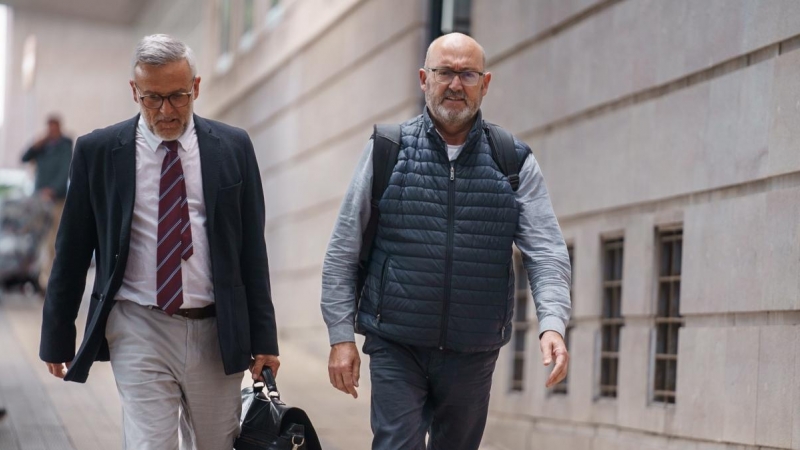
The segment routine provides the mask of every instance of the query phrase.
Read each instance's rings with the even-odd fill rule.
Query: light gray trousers
[[[177,316],[171,316],[129,301],[118,301],[111,311],[106,328],[106,335],[109,345],[111,363],[123,409],[123,449],[131,450],[231,450],[234,438],[238,435],[241,410],[240,388],[243,374],[225,375],[220,352],[215,318],[192,320]]]

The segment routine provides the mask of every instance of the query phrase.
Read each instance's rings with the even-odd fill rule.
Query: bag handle
[[[265,381],[264,382],[266,389],[268,397],[272,398],[276,398],[280,401],[280,394],[277,387],[276,381],[271,369],[265,365],[262,369],[262,375]]]

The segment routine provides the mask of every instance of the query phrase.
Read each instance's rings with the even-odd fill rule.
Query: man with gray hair
[[[84,383],[94,360],[110,360],[123,408],[124,449],[163,450],[186,448],[217,450],[231,449],[238,432],[241,409],[240,390],[243,370],[250,369],[255,380],[266,365],[276,374],[279,366],[276,324],[271,296],[264,230],[265,215],[262,185],[253,146],[245,131],[193,115],[193,105],[201,90],[192,52],[185,44],[167,35],[146,36],[137,47],[132,65],[131,94],[141,111],[136,117],[77,139],[71,167],[70,185],[57,237],[55,261],[44,304],[40,356],[53,376]],[[87,272],[93,252],[97,261],[85,335],[77,354],[75,321],[83,294]]]
[[[378,450],[478,450],[486,422],[492,377],[500,348],[511,339],[514,292],[512,242],[520,249],[537,309],[543,365],[555,364],[545,384],[550,387],[566,377],[568,354],[563,337],[570,313],[570,265],[567,250],[538,165],[527,145],[481,118],[480,106],[493,76],[485,70],[484,50],[473,38],[455,32],[435,40],[429,47],[424,67],[419,70],[419,81],[427,105],[422,114],[394,128],[378,128],[368,143],[342,205],[324,260],[321,304],[331,343],[328,371],[332,386],[356,398],[361,360],[354,340],[354,329],[366,335],[363,352],[370,355],[372,448]],[[355,301],[360,261],[367,277],[358,306]],[[394,161],[387,156],[389,148],[378,143],[393,142],[396,150]],[[385,182],[383,193],[373,198],[378,180]]]

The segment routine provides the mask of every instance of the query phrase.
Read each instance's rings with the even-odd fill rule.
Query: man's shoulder
[[[116,141],[127,138],[135,139],[135,131],[139,115],[115,124],[102,128],[96,129],[89,133],[79,137],[78,140],[83,146],[92,146],[108,144],[112,140]],[[130,136],[125,135],[130,134]]]
[[[412,127],[420,127],[424,125],[424,118],[423,114],[419,114],[419,115],[413,117],[399,124],[401,128]]]
[[[510,134],[513,139],[515,152],[517,156],[518,166],[520,170],[529,157],[533,157],[531,147],[509,130],[501,126],[491,122],[484,120],[483,121],[484,128],[495,127],[505,131]]]
[[[248,138],[247,132],[243,129],[218,121],[194,115],[195,127],[206,128],[206,131],[210,131],[214,134],[221,138],[233,137],[238,138]]]

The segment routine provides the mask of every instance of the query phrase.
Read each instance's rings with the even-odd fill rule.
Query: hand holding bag
[[[242,389],[243,411],[241,427],[241,432],[234,444],[234,450],[322,450],[318,437],[308,416],[301,408],[287,406],[281,399],[271,369],[265,367],[262,372],[265,382],[255,382],[252,387]]]

